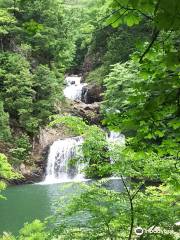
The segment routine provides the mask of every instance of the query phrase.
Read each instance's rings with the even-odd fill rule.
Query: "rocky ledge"
[[[86,103],[75,101],[77,102],[72,103],[72,114],[73,114],[87,120],[89,123],[94,124],[100,124],[101,119],[100,114],[100,102],[95,102],[91,104],[84,104]]]

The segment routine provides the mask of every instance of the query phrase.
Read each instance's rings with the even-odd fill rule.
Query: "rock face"
[[[82,118],[87,120],[89,123],[94,124],[99,124],[101,119],[100,116],[100,111],[99,113],[100,108],[100,104],[99,102],[95,102],[91,104],[86,104],[82,102],[74,102],[72,106],[72,113],[77,116],[82,117]]]
[[[26,164],[22,163],[19,167],[19,169],[23,177],[20,181],[22,183],[30,183],[28,184],[39,182],[43,179],[44,171],[43,166],[38,164],[38,162],[36,162],[36,165],[32,166],[30,166]]]
[[[65,128],[62,127],[62,125],[59,129],[58,127],[56,128],[47,128],[41,129],[37,140],[36,139],[36,143],[38,143],[38,151],[42,152],[43,149],[45,149],[55,141],[59,139],[63,139],[67,137],[68,137],[66,133]],[[36,148],[36,146],[33,147]]]
[[[82,96],[81,100],[86,104],[91,104],[96,102],[100,102],[102,101],[102,97],[101,95],[103,91],[102,87],[95,85],[86,85],[88,86],[84,86],[82,90]]]
[[[21,173],[22,177],[23,178],[11,181],[9,182],[12,184],[25,184],[23,183],[30,184],[40,182],[45,179],[45,174],[46,170],[48,153],[49,153],[49,148],[52,144],[55,141],[59,139],[63,139],[67,137],[65,133],[65,128],[64,130],[62,126],[61,128],[45,128],[40,130],[39,136],[37,136],[33,143],[33,148],[32,153],[30,157],[31,161],[30,162],[34,164],[25,163],[21,163],[17,170]]]

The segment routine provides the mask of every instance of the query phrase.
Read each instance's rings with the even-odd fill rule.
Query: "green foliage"
[[[58,80],[54,72],[50,70],[47,66],[39,65],[36,70],[35,74],[34,75],[34,84],[33,88],[36,92],[35,99],[33,107],[33,114],[40,122],[41,120],[41,125],[47,122],[48,116],[52,115],[55,104],[58,102],[58,98],[59,92],[63,91],[62,90],[61,87],[61,83],[58,83]]]
[[[113,192],[115,191],[110,191],[103,187],[101,183],[89,185],[82,186],[82,194],[79,196],[75,196],[67,207],[59,211],[60,216],[62,216],[62,221],[60,226],[57,230],[58,235],[59,235],[64,239],[117,239],[122,239],[119,238],[121,231],[125,229],[127,222],[128,215],[124,213],[126,204],[123,199],[120,198],[119,193]],[[76,221],[73,221],[73,217],[76,217]],[[123,223],[122,228],[119,228],[122,223]],[[81,220],[81,216],[83,216],[83,221]],[[125,234],[124,237],[125,240]]]
[[[88,178],[100,178],[104,177],[111,176],[111,171],[110,158],[108,149],[108,145],[105,132],[98,127],[96,126],[91,126],[85,133],[85,137],[84,141],[82,145],[83,157],[82,161],[89,165],[85,168],[85,173]]]
[[[15,173],[14,173],[12,168],[10,164],[8,163],[7,158],[4,154],[0,154],[0,178],[3,179],[13,179],[11,178],[15,177]]]
[[[16,240],[16,238],[10,234],[6,233],[4,233],[2,237],[0,235],[0,240]]]
[[[30,116],[32,112],[32,100],[35,92],[33,91],[32,86],[33,82],[32,81],[32,76],[29,70],[29,64],[24,57],[18,54],[5,53],[0,55],[1,69],[1,76],[2,80],[1,87],[2,96],[1,96],[4,101],[4,106],[5,110],[9,113],[10,117],[15,118],[19,121],[24,128],[26,128],[26,122]]]
[[[82,135],[85,139],[82,145],[83,155],[83,162],[87,164],[85,171],[87,177],[94,178],[100,178],[112,175],[120,176],[123,187],[120,192],[103,187],[108,183],[104,180],[95,184],[85,186],[80,195],[75,197],[67,208],[60,208],[61,221],[52,234],[55,239],[126,239],[130,240],[135,237],[133,231],[134,227],[140,226],[147,230],[150,226],[157,226],[164,230],[171,230],[178,220],[176,213],[178,209],[179,187],[179,144],[180,140],[179,129],[180,106],[179,63],[179,19],[180,2],[176,0],[147,1],[137,0],[78,1],[76,5],[73,1],[68,1],[68,7],[60,1],[27,1],[21,0],[7,3],[3,1],[0,13],[1,28],[0,32],[2,52],[0,58],[1,67],[0,74],[1,81],[0,85],[2,106],[0,110],[2,114],[2,128],[7,129],[8,116],[4,112],[8,112],[11,118],[15,118],[25,130],[34,133],[40,125],[45,124],[49,116],[55,113],[54,105],[59,101],[58,90],[62,96],[62,74],[70,68],[76,51],[75,59],[72,69],[79,71],[84,65],[84,70],[95,70],[88,75],[88,82],[96,81],[100,84],[104,83],[105,90],[102,111],[104,118],[103,123],[110,129],[124,133],[126,137],[126,147],[118,146],[108,147],[105,134],[99,127],[87,125],[81,118],[68,116],[58,117],[49,125],[64,127],[74,136]],[[45,230],[45,225],[38,220],[30,225],[26,225],[21,231],[18,239],[50,239]],[[0,178],[11,178],[11,170],[6,158],[2,155],[0,160]],[[142,234],[141,239],[163,240],[176,238],[174,232],[170,234]],[[27,142],[22,139],[14,153],[23,160],[28,148]],[[138,40],[143,40],[143,45],[139,44],[135,53],[135,45]],[[146,42],[146,36],[150,35],[150,29],[152,33],[151,40]],[[72,158],[71,166],[75,165],[77,160]],[[110,165],[110,156],[112,161]]]
[[[147,41],[150,35],[151,30],[152,32],[151,26],[144,22],[141,23],[143,24],[136,26],[132,26],[134,27],[130,28],[126,26],[122,26],[117,29],[110,35],[108,39],[106,52],[102,59],[103,63],[108,69],[108,74],[110,70],[110,65],[112,65],[116,63],[121,62],[123,63],[129,60],[132,53],[135,51],[138,44],[143,41]]]
[[[71,69],[80,73],[86,64],[86,63],[84,65],[84,59],[85,61],[86,62],[86,58],[87,52],[89,52],[91,46],[91,42],[92,42],[96,33],[96,29],[101,27],[100,19],[104,16],[101,10],[104,3],[104,1],[102,0],[91,0],[87,2],[88,1],[80,0],[81,4],[76,3],[73,9],[77,12],[77,16],[78,24],[76,24],[76,28],[79,30],[75,32],[77,36],[76,43],[76,52],[72,67]],[[101,44],[104,45],[104,42],[101,41]],[[88,62],[91,66],[91,61],[90,63],[88,58]],[[99,34],[101,34],[101,31],[99,31]],[[96,59],[93,60],[96,62]]]
[[[118,62],[124,62],[130,59],[130,56],[136,48],[140,41],[144,40],[145,41],[149,39],[150,34],[152,30],[150,25],[143,21],[141,25],[137,26],[134,26],[131,28],[127,26],[121,26],[117,29],[114,29],[110,26],[103,27],[105,22],[101,21],[97,27],[94,32],[93,38],[89,46],[86,54],[84,63],[83,67],[86,71],[91,72],[87,75],[86,80],[88,82],[94,82],[102,85],[103,80],[110,71],[111,67],[110,66]],[[108,17],[108,12],[103,14],[107,14]],[[99,30],[100,27],[103,30]]]
[[[1,191],[5,189],[6,186],[5,181],[8,180],[14,179],[18,177],[18,176],[14,171],[11,166],[8,162],[7,157],[3,154],[0,153],[0,194],[1,192]],[[0,198],[2,198],[2,195],[0,195]]]
[[[71,204],[62,214],[65,218],[57,233],[67,239],[71,237],[75,239],[131,239],[135,237],[131,231],[135,226],[141,226],[147,230],[150,226],[158,226],[163,230],[169,231],[178,219],[175,213],[178,208],[179,168],[179,96],[179,43],[176,38],[180,33],[158,32],[164,30],[177,30],[179,19],[177,12],[179,8],[179,2],[174,0],[169,8],[168,1],[132,1],[111,1],[114,14],[110,13],[110,23],[115,27],[124,24],[131,26],[138,24],[147,18],[153,29],[152,42],[146,43],[139,47],[137,53],[133,55],[131,60],[122,64],[115,64],[112,70],[104,81],[106,90],[104,96],[104,101],[102,110],[105,118],[103,122],[111,129],[125,133],[127,137],[126,148],[118,147],[114,148],[112,152],[113,165],[111,170],[114,174],[129,177],[131,181],[121,179],[125,188],[123,193],[115,193],[93,185],[79,197],[75,198]],[[93,150],[98,150],[92,159],[98,158],[102,152],[101,144],[102,136],[90,127],[84,134],[87,153],[87,159],[91,159]],[[144,234],[140,239],[176,239],[175,233],[167,234],[163,233],[157,234]],[[70,221],[77,213],[86,215],[86,221]],[[122,208],[110,212],[112,206],[117,205]],[[112,49],[116,47],[116,41],[112,42]],[[168,19],[172,19],[171,24]],[[152,185],[147,188],[147,184]],[[118,212],[117,217],[114,213]],[[157,184],[157,187],[151,186]],[[102,65],[98,62],[98,66]]]
[[[131,220],[132,215],[135,226],[141,226],[144,230],[148,230],[151,226],[159,226],[162,232],[167,232],[171,230],[171,233],[167,234],[167,238],[166,238],[166,234],[153,234],[153,239],[175,239],[175,233],[173,229],[174,222],[178,220],[173,213],[177,210],[178,206],[172,206],[177,197],[178,193],[173,193],[172,189],[164,186],[154,187],[147,187],[145,191],[139,192],[133,187],[129,190],[118,184],[122,184],[122,182],[116,182],[119,187],[119,191],[112,190],[111,180],[105,179],[95,183],[87,185],[81,185],[81,194],[73,197],[67,207],[59,209],[57,217],[61,217],[62,220],[54,232],[55,236],[59,236],[60,239],[102,239],[128,239],[130,230]],[[133,210],[129,199],[129,195],[134,196],[133,203]],[[142,239],[150,238],[151,234],[145,233]],[[133,231],[130,240],[136,237]],[[125,180],[123,180],[125,184],[133,184]]]
[[[174,69],[174,74],[169,74],[169,66],[162,62],[164,58],[164,54],[154,49],[151,56],[146,60],[146,64],[132,68],[133,65],[115,65],[115,66],[112,72],[105,81],[107,89],[105,96],[105,101],[104,103],[108,110],[106,114],[109,117],[107,121],[110,127],[118,128],[128,133],[129,136],[135,138],[131,142],[137,150],[137,148],[146,149],[157,149],[161,156],[169,154],[174,156],[176,158],[178,151],[176,143],[179,138],[178,133],[174,131],[174,126],[178,129],[178,117],[179,107],[177,103],[178,101],[179,78],[176,74],[177,68]],[[160,149],[163,149],[168,140],[174,144],[174,154],[172,150],[171,144],[169,144],[170,149],[163,153]],[[117,87],[115,90],[113,87],[115,83]],[[142,145],[138,145],[140,141]]]
[[[13,236],[13,235],[6,233],[4,233],[2,237],[0,235],[0,240],[43,240],[50,239],[49,236],[49,234],[46,229],[46,223],[44,223],[39,220],[34,220],[32,223],[28,224],[29,223],[24,224],[24,226],[19,232],[18,236],[16,237]]]
[[[76,16],[77,12],[59,0],[53,1],[49,0],[37,1],[8,1],[2,0],[0,3],[0,20],[1,24],[0,35],[1,46],[0,63],[1,66],[0,73],[1,82],[0,87],[1,93],[0,98],[3,102],[5,111],[9,113],[11,119],[17,123],[25,132],[32,135],[37,134],[39,127],[47,124],[49,116],[57,112],[57,106],[59,101],[63,99],[63,95],[62,91],[65,71],[69,68],[74,57],[76,36],[74,27],[78,20]]]
[[[87,77],[86,78],[86,82],[89,83],[98,85],[102,86],[103,84],[104,76],[107,75],[108,71],[108,69],[104,66],[100,66],[102,67],[97,68],[89,73]]]
[[[46,227],[45,224],[38,220],[34,220],[31,224],[25,224],[23,228],[20,231],[20,237],[19,235],[18,240],[43,240],[48,239],[48,235],[45,230]]]
[[[130,0],[131,1],[126,0],[122,0],[118,1],[113,0],[108,2],[110,2],[110,7],[116,12],[108,19],[108,23],[112,24],[114,26],[112,27],[117,27],[121,24],[127,24],[128,26],[132,26],[140,23],[141,20],[145,18],[153,22],[153,23],[155,27],[160,29],[161,30],[167,30],[165,31],[172,29],[176,30],[179,29],[179,25],[180,19],[178,13],[180,9],[180,5],[178,0],[174,0],[170,3],[168,0],[164,0],[159,2],[158,0],[154,1],[145,1],[147,2],[136,0],[138,1]]]
[[[85,132],[89,127],[83,120],[82,118],[73,116],[61,116],[63,117],[56,116],[54,120],[50,123],[50,126],[61,125],[67,127],[68,132],[76,136],[83,135]]]
[[[113,169],[114,173],[130,177],[136,181],[132,186],[136,189],[138,194],[132,200],[134,216],[133,223],[145,228],[150,225],[159,226],[163,229],[172,229],[173,225],[177,220],[176,212],[178,207],[179,172],[178,168],[179,162],[179,130],[179,76],[178,72],[179,66],[179,62],[177,59],[179,55],[179,45],[176,38],[179,34],[178,32],[168,33],[159,33],[153,36],[153,42],[145,44],[139,47],[138,52],[132,55],[132,60],[123,64],[115,64],[104,82],[106,88],[102,110],[104,114],[105,118],[103,122],[111,129],[118,130],[124,133],[127,137],[125,149],[114,149],[112,157],[114,162]],[[137,1],[139,5],[134,4],[133,9],[126,9],[132,7],[133,1],[124,1],[126,13],[131,15],[135,14],[142,15],[142,12],[149,16],[153,13],[157,15],[167,10],[160,10],[162,5],[157,6],[156,12],[151,12],[149,7],[154,4],[149,2],[142,8],[142,1]],[[149,233],[142,235],[142,239],[175,239],[174,234],[167,234],[163,233],[151,236]],[[140,191],[137,184],[141,180],[151,185],[163,182],[163,186],[155,187],[145,188],[145,192]],[[129,20],[125,16],[116,21],[116,25]],[[166,29],[162,27],[157,24],[159,30]],[[114,6],[119,6],[117,0]],[[123,8],[116,14],[118,16]]]
[[[5,9],[0,9],[0,36],[3,37],[8,34],[9,34],[9,33],[11,30],[12,26],[16,23],[16,19]]]
[[[133,62],[127,62],[123,64],[118,63],[114,65],[112,70],[108,76],[104,79],[104,84],[106,88],[104,95],[103,109],[104,109],[106,116],[109,116],[107,120],[108,124],[109,125],[113,124],[113,128],[115,128],[117,123],[118,124],[120,123],[118,118],[116,122],[115,116],[119,116],[121,111],[123,111],[123,106],[126,110],[126,107],[129,103],[129,98],[131,98],[133,94],[133,88],[129,87],[132,85],[132,87],[136,84],[139,80],[137,76],[138,66],[139,65]],[[106,121],[105,119],[104,124]],[[116,88],[113,87],[116,86]]]
[[[12,158],[13,158],[13,163],[18,163],[18,164],[22,162],[26,162],[27,161],[30,154],[31,147],[30,140],[28,136],[24,134],[19,137],[18,137],[15,139],[14,148],[13,148],[10,150]]]
[[[64,126],[68,129],[69,134],[73,135],[78,136],[82,135],[84,137],[84,141],[82,144],[82,153],[83,153],[81,158],[80,161],[85,163],[88,166],[84,169],[85,175],[89,178],[100,178],[108,176],[112,175],[111,174],[110,159],[108,148],[108,145],[105,132],[98,127],[94,125],[92,126],[87,125],[81,118],[72,116],[66,116],[58,117],[55,120],[50,123],[50,127],[51,126],[57,125]],[[74,164],[74,160],[72,163]]]
[[[4,112],[3,102],[1,100],[0,102],[0,140],[4,140],[6,141],[10,138],[11,134],[9,126],[9,117],[8,113]]]
[[[124,174],[135,178],[144,177],[149,179],[160,180],[164,182],[173,182],[174,188],[178,187],[178,172],[179,132],[174,128],[178,129],[178,121],[179,109],[178,100],[179,78],[176,74],[176,67],[169,73],[171,67],[163,61],[165,56],[163,51],[153,48],[146,58],[146,63],[141,65],[131,62],[124,64],[119,64],[115,65],[112,71],[106,79],[105,84],[107,88],[105,95],[104,107],[105,119],[104,123],[108,125],[111,129],[115,129],[124,132],[127,136],[127,147],[123,153],[119,153],[117,160],[122,156],[127,165],[123,162],[119,162],[118,169],[124,169]],[[138,58],[135,55],[134,59]]]
[[[89,53],[91,57],[91,54],[95,54],[96,58],[99,62],[94,62],[94,67],[96,67],[100,65],[105,65],[103,66],[107,69],[106,72],[109,73],[110,69],[110,65],[114,64],[118,62],[124,62],[130,59],[130,56],[136,48],[136,46],[139,42],[140,41],[144,40],[145,41],[147,40],[150,34],[151,28],[148,24],[144,23],[143,23],[139,26],[135,26],[131,28],[130,28],[126,26],[122,26],[117,29],[113,29],[109,27],[105,29],[101,33],[97,32],[90,49]],[[103,46],[101,43],[103,40]]]

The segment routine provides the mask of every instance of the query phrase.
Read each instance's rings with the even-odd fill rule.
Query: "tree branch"
[[[154,30],[153,36],[151,42],[150,43],[140,58],[139,63],[142,63],[143,59],[145,56],[150,50],[152,46],[153,46],[159,35],[160,31],[156,29],[157,30]]]
[[[131,194],[125,181],[124,180],[123,176],[121,176],[121,179],[125,188],[127,192],[128,197],[130,204],[131,219],[130,228],[128,239],[129,240],[131,240],[133,231],[134,223],[134,213],[133,198],[132,199]]]
[[[107,15],[98,21],[99,22],[100,22],[110,17],[119,11],[123,9],[122,7],[112,12],[111,14]]]
[[[153,17],[150,16],[146,14],[140,10],[135,8],[129,8],[127,3],[127,6],[122,6],[120,2],[119,4],[119,1],[116,0],[116,1],[121,8],[129,11],[136,11],[140,13],[142,15],[148,19],[153,20]]]
[[[144,185],[145,184],[142,184],[133,195],[131,198],[132,198],[132,201],[134,199]]]

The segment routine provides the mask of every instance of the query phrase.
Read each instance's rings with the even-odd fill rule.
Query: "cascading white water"
[[[82,173],[81,172],[81,168],[82,168],[81,164],[76,163],[78,164],[75,166],[70,166],[69,161],[79,154],[81,154],[80,151],[80,146],[83,142],[83,138],[81,137],[76,137],[72,138],[69,138],[62,140],[55,141],[50,148],[48,159],[46,174],[46,177],[44,183],[49,184],[49,183],[68,182],[74,180],[78,180],[80,181],[84,179],[84,177]]]
[[[81,84],[81,80],[82,78],[78,76],[69,76],[65,78],[67,85],[65,89],[64,88],[64,93],[65,97],[71,100],[76,101],[78,100],[81,101],[82,95],[82,93],[83,87],[87,85],[88,84],[82,83]]]
[[[75,166],[71,166],[70,161],[71,160],[78,155],[78,154],[82,156],[82,150],[81,146],[83,142],[83,137],[74,137],[72,138],[67,138],[63,140],[59,140],[54,142],[50,148],[46,172],[46,176],[45,180],[42,184],[48,184],[61,182],[80,181],[86,180],[81,172],[85,166],[77,162]],[[64,90],[65,97],[74,101],[81,101],[82,93],[83,88],[86,84],[81,83],[81,77],[77,76],[68,76],[66,78],[67,86]],[[107,140],[111,146],[111,144],[116,144],[125,145],[125,136],[119,133],[115,132],[110,132],[109,137],[107,134]]]
[[[107,133],[107,141],[109,146],[109,150],[112,151],[114,151],[114,147],[124,147],[125,145],[125,135],[122,134],[118,132],[111,131],[108,135]],[[111,163],[115,162],[114,161],[113,157],[111,155],[110,158]]]
[[[107,138],[108,142],[114,144],[116,144],[124,146],[125,144],[125,135],[122,134],[118,132],[111,131],[108,137]]]
[[[81,146],[83,142],[83,138],[81,137],[75,137],[71,138],[67,138],[63,140],[59,140],[54,142],[50,148],[46,172],[46,177],[44,183],[45,184],[49,184],[61,182],[80,181],[85,181],[84,175],[83,175],[82,171],[84,167],[84,165],[80,163],[76,162],[78,163],[74,166],[71,166],[69,161],[78,156],[82,156],[81,147]],[[125,136],[119,133],[114,132],[110,132],[110,134],[108,138],[107,136],[107,141],[111,144],[116,144],[125,145]]]

